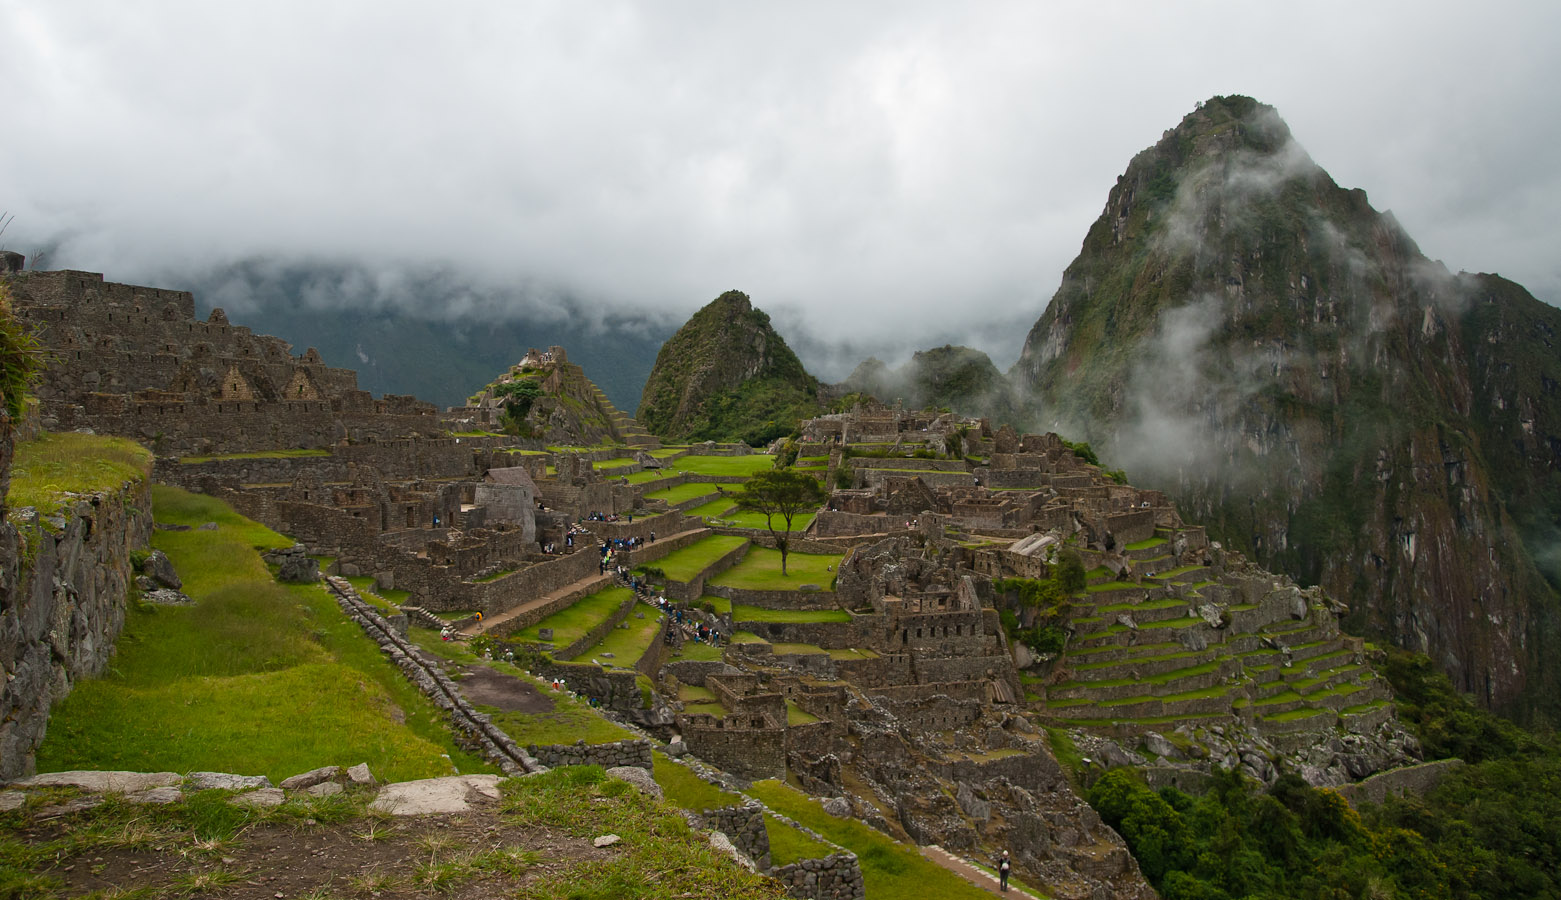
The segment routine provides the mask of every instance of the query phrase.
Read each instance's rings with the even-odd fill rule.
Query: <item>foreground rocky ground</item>
[[[782,896],[778,884],[751,874],[688,827],[684,820],[622,780],[608,778],[598,769],[563,769],[521,779],[466,776],[370,788],[235,791],[202,787],[194,777],[173,785],[146,786],[167,779],[148,774],[112,785],[114,793],[48,784],[51,776],[0,793],[0,898],[253,898],[269,900],[446,896],[458,898],[768,898]]]

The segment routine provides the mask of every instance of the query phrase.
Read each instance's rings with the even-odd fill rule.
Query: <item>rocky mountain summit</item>
[[[1499,276],[1454,274],[1424,256],[1391,214],[1374,210],[1363,191],[1342,189],[1307,155],[1272,108],[1245,97],[1215,97],[1130,162],[1011,372],[1043,425],[1089,441],[1140,484],[1165,490],[1187,517],[1270,568],[1322,587],[1354,608],[1345,625],[1431,655],[1459,686],[1493,708],[1521,712],[1556,703],[1555,540],[1561,516],[1561,362],[1554,350],[1561,314]]]
[[[743,441],[758,445],[790,432],[798,420],[817,413],[818,384],[771,325],[768,314],[752,306],[748,295],[730,290],[701,309],[662,346],[643,393],[637,417],[649,431],[663,438],[690,441]]]

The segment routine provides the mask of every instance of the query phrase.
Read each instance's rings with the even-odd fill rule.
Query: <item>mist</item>
[[[7,139],[0,142],[0,206],[15,214],[6,247],[116,280],[215,290],[212,304],[244,310],[244,285],[214,276],[235,267],[356,271],[354,278],[303,286],[298,302],[318,311],[374,308],[477,321],[558,316],[675,324],[726,289],[741,289],[774,318],[810,368],[839,379],[869,354],[894,363],[925,347],[966,343],[1008,366],[1127,161],[1209,95],[1243,92],[1272,105],[1340,184],[1363,187],[1450,269],[1499,270],[1550,302],[1561,301],[1560,173],[1547,150],[1561,142],[1561,116],[1549,93],[1561,77],[1561,7],[1538,3],[1325,4],[1309,13],[1243,3],[1046,5],[1004,2],[963,9],[930,2],[721,7],[690,3],[474,4],[452,9],[397,2],[187,4],[59,0],[8,7],[0,39],[0,76],[7,90]]]

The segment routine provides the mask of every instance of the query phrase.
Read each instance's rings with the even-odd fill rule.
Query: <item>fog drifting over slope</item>
[[[1106,3],[1092,5],[885,3],[848,4],[534,3],[450,7],[399,3],[135,4],[57,0],[46,4],[6,4],[0,51],[8,124],[0,149],[0,206],[18,217],[0,241],[24,253],[47,249],[46,267],[77,267],[170,286],[243,260],[315,260],[383,273],[390,301],[416,308],[427,300],[401,287],[430,271],[451,271],[473,298],[501,297],[493,312],[551,308],[562,295],[599,310],[646,309],[674,324],[728,288],[748,292],[823,377],[842,377],[869,352],[893,364],[914,348],[953,342],[982,348],[1006,369],[1127,161],[1209,95],[1241,92],[1276,106],[1306,150],[1344,186],[1367,188],[1377,209],[1391,209],[1425,251],[1453,268],[1502,272],[1550,302],[1561,300],[1561,224],[1548,212],[1561,204],[1561,179],[1551,158],[1561,136],[1561,113],[1548,92],[1561,78],[1561,7],[1546,3],[1412,3],[1291,5]]]

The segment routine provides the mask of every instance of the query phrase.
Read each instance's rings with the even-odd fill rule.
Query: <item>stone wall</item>
[[[765,808],[758,800],[749,799],[741,805],[719,808],[689,814],[690,823],[695,829],[720,831],[730,839],[734,846],[752,861],[760,872],[768,872],[771,867],[770,845],[764,818]]]
[[[641,739],[599,744],[587,744],[582,740],[572,744],[546,745],[530,745],[527,750],[542,764],[551,767],[563,766],[596,765],[605,768],[628,766],[650,770],[654,767],[650,741]]]
[[[152,525],[149,486],[144,479],[116,490],[77,499],[59,513],[40,518],[32,509],[12,510],[0,529],[0,694],[0,779],[20,777],[34,771],[35,753],[44,736],[51,706],[68,695],[77,680],[99,674],[112,655],[126,615],[128,587],[133,575],[130,551],[147,545]],[[0,441],[10,450],[9,429]]]
[[[865,887],[857,858],[853,853],[842,853],[819,859],[809,859],[771,870],[769,876],[784,884],[789,896],[803,900],[865,900]]]
[[[1449,772],[1465,764],[1461,759],[1445,759],[1391,770],[1374,775],[1354,784],[1345,785],[1336,789],[1354,806],[1364,802],[1381,804],[1389,794],[1417,796],[1427,794]]]

